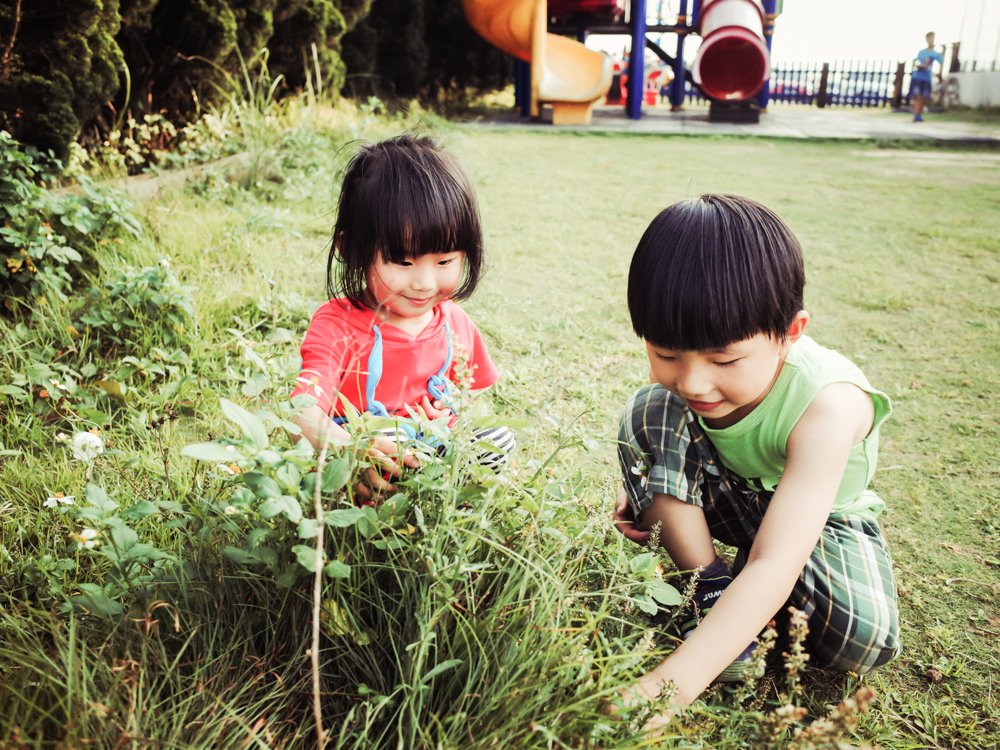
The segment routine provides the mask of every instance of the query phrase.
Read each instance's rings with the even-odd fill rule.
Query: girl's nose
[[[434,268],[417,268],[414,272],[411,281],[412,288],[420,290],[429,290],[434,288]]]

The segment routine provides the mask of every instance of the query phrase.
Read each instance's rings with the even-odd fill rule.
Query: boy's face
[[[716,350],[674,350],[658,346],[647,341],[646,345],[652,379],[678,396],[710,427],[719,428],[731,426],[751,412],[764,398],[777,378],[789,347],[804,332],[806,316],[791,325],[788,336],[780,341],[766,334],[760,334]]]

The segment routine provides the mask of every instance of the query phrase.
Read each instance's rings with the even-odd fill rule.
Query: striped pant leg
[[[809,629],[807,640],[815,665],[862,674],[888,662],[900,652],[898,604],[890,554],[877,522],[854,517],[830,516],[788,603],[807,614]]]
[[[509,463],[517,447],[516,437],[511,429],[505,426],[495,426],[475,429],[472,440],[472,445],[476,458],[476,463],[497,472]]]
[[[475,463],[497,472],[509,463],[517,445],[516,438],[512,430],[505,426],[474,428],[470,443],[475,456]],[[421,453],[443,455],[447,451],[448,445],[436,438],[433,443],[427,443],[416,437],[401,424],[374,429],[371,434],[387,437],[400,445],[409,447],[419,455]]]

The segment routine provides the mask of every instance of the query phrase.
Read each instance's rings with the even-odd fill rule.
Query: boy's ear
[[[793,343],[803,335],[807,327],[809,320],[809,313],[804,310],[800,310],[793,319],[786,332],[786,339],[789,344]]]

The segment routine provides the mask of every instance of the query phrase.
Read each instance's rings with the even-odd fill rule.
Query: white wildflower
[[[57,492],[47,498],[43,503],[43,507],[54,508],[60,505],[70,505],[74,504],[74,495],[67,496],[60,492]]]
[[[644,489],[647,485],[648,481],[648,467],[637,461],[637,464],[631,467],[630,472],[640,478],[640,484]]]
[[[90,463],[99,455],[104,452],[104,443],[100,436],[92,432],[79,432],[74,435],[71,445],[72,452],[75,459],[85,463]]]
[[[79,534],[71,534],[70,536],[77,544],[79,549],[92,549],[100,545],[99,537],[100,532],[92,528],[83,528]]]

